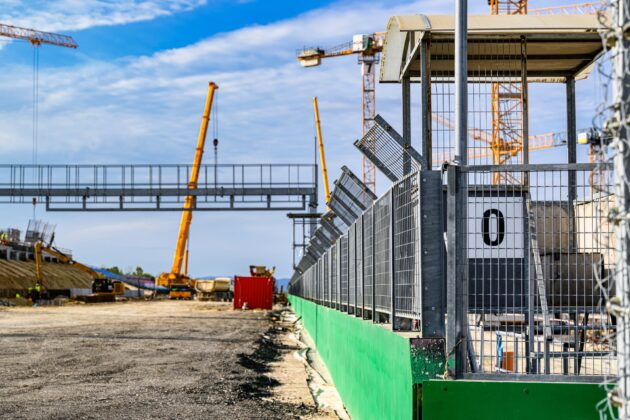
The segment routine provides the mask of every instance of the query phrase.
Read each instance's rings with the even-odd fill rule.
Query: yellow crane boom
[[[184,262],[192,217],[192,210],[195,206],[196,199],[194,195],[188,195],[185,200],[181,219],[179,232],[172,267],[170,273],[162,273],[158,279],[158,285],[170,287],[174,284],[184,284],[189,285],[189,280],[187,276],[182,273],[182,266]],[[194,159],[188,186],[189,191],[197,188],[200,168],[202,160],[211,110],[215,92],[219,87],[211,81],[208,86],[208,91]]]
[[[45,246],[40,240],[34,244],[35,253],[36,277],[36,282],[42,286],[43,276],[42,269],[43,263],[42,252],[45,252],[50,255],[57,258],[59,261],[77,268],[90,275],[94,279],[104,278],[101,274],[89,267],[81,263],[74,260],[67,255],[51,246]]]
[[[322,174],[324,186],[325,198],[326,204],[328,205],[330,198],[330,191],[329,184],[328,175],[325,157],[323,141],[320,122],[317,97],[313,97],[313,102],[315,118],[317,135],[319,152],[322,170]]]

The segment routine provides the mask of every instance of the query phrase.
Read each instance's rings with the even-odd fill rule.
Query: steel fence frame
[[[597,164],[523,164],[505,165],[450,166],[448,180],[460,179],[461,185],[468,185],[467,233],[465,238],[449,238],[464,247],[464,259],[455,262],[454,287],[464,305],[448,307],[449,318],[464,319],[463,323],[457,325],[456,337],[462,337],[458,345],[466,357],[457,359],[459,376],[479,379],[503,377],[589,382],[597,382],[616,373],[614,343],[598,342],[598,336],[607,337],[615,326],[604,305],[612,291],[611,274],[614,270],[612,228],[606,222],[612,196],[608,191],[599,191],[587,181],[593,171],[599,171],[601,176],[610,181],[612,166]],[[485,180],[498,172],[520,173],[528,185],[491,184]],[[512,235],[512,242],[488,255],[484,253],[500,235]],[[447,231],[453,230],[457,222],[454,212],[448,211]],[[513,220],[502,223],[498,215],[506,208]],[[453,182],[448,183],[449,192],[454,188]],[[478,214],[486,206],[493,208]]]
[[[426,231],[431,238],[422,239],[421,220],[421,203],[426,201],[427,209],[423,218],[428,219],[428,212],[442,213],[441,206],[443,195],[440,173],[416,172],[395,183],[382,197],[375,201],[344,230],[328,248],[324,249],[319,233],[313,237],[314,247],[309,247],[306,259],[301,262],[298,273],[292,278],[290,292],[319,302],[323,305],[375,322],[394,322],[393,329],[420,331],[421,320],[425,317],[433,335],[442,335],[444,314],[443,293],[429,292],[424,299],[421,289],[421,253],[427,254],[427,260],[433,268],[431,279],[425,281],[435,289],[443,290],[443,244],[434,238],[443,234],[443,223],[429,223],[435,227]],[[334,214],[327,212],[322,219],[322,226],[330,226]],[[428,181],[434,186],[424,191],[420,186]],[[428,315],[429,311],[440,315]],[[303,284],[311,282],[317,286]]]

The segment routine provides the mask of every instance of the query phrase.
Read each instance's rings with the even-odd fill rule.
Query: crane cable
[[[36,169],[38,154],[38,124],[39,112],[38,108],[39,90],[39,69],[40,65],[39,52],[39,47],[37,44],[33,44],[33,104],[32,127],[32,153],[33,175],[33,182],[37,183],[37,169]],[[34,196],[32,201],[33,207],[33,220],[36,220],[36,205],[37,201]]]

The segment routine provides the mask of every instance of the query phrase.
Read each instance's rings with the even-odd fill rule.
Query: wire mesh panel
[[[363,261],[364,265],[364,307],[369,310],[373,309],[373,304],[372,300],[373,296],[373,271],[374,267],[373,262],[373,240],[374,242],[373,233],[373,207],[372,207],[366,211],[363,216],[363,231],[364,257]]]
[[[363,255],[363,216],[357,220],[355,227],[355,265],[356,287],[356,301],[355,314],[363,316],[362,312],[363,306]]]
[[[322,282],[322,300],[324,305],[328,306],[330,301],[330,249],[322,256],[323,263]]]
[[[468,46],[469,61],[468,68],[469,73],[468,94],[468,164],[518,164],[522,162],[524,144],[523,113],[525,98],[521,83],[525,62],[522,58],[521,52],[525,41],[518,38],[512,39],[470,39]],[[451,161],[454,157],[454,140],[455,118],[454,87],[452,69],[444,64],[452,59],[452,44],[448,41],[433,39],[430,47],[431,59],[431,101],[432,165],[436,170],[446,161]],[[518,183],[517,175],[501,171],[492,174],[493,183]],[[501,60],[501,70],[489,70],[486,59]]]
[[[342,169],[342,174],[339,179],[335,181],[335,187],[333,190],[328,204],[335,213],[338,216],[349,226],[371,205],[376,198],[373,192],[362,183],[345,165]]]
[[[389,191],[374,204],[374,261],[374,278],[375,308],[377,312],[389,313],[391,310],[391,279],[390,262],[391,210],[391,191]]]
[[[347,234],[339,238],[340,254],[340,301],[342,310],[347,311],[349,286],[348,271],[349,262],[348,249],[348,236]]]
[[[353,224],[350,228],[348,232],[348,287],[349,291],[348,300],[348,312],[353,314],[356,307],[356,255],[355,251],[356,249],[355,245],[356,237],[356,224]]]
[[[469,187],[466,248],[467,255],[469,332],[472,344],[469,349],[480,373],[525,373],[535,375],[564,375],[569,380],[615,375],[617,370],[612,338],[616,324],[605,308],[608,297],[614,295],[612,276],[615,259],[613,226],[609,223],[608,214],[614,207],[615,198],[607,189],[591,182],[593,171],[600,171],[599,179],[610,180],[609,169],[589,164],[558,165],[468,166],[465,170]],[[491,185],[495,172],[518,173],[529,185]]]
[[[331,247],[331,280],[330,285],[331,289],[330,306],[334,308],[338,307],[339,298],[338,275],[338,254],[337,243]]]
[[[394,209],[394,262],[395,288],[394,299],[396,311],[396,316],[419,319],[421,314],[421,290],[420,278],[421,274],[418,236],[419,230],[419,198],[418,175],[414,174],[405,178],[392,188]]]
[[[378,167],[381,172],[393,182],[395,182],[403,178],[406,173],[404,162],[410,162],[411,172],[416,172],[420,170],[422,165],[423,160],[417,151],[409,146],[405,148],[402,137],[378,114],[375,119],[375,123],[361,139],[355,142],[355,146],[371,161]]]

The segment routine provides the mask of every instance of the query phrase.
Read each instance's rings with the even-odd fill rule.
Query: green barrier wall
[[[353,419],[412,419],[415,404],[414,385],[412,378],[411,356],[409,348],[409,340],[399,336],[380,326],[316,304],[294,296],[289,296],[294,311],[302,318],[304,326],[313,340],[322,359],[328,368],[346,408]]]
[[[590,419],[588,420],[614,418],[606,401],[606,391],[599,384],[563,383],[501,382],[491,381],[438,381],[431,380],[423,382],[422,390],[422,407],[423,419],[453,420],[458,419],[476,420],[501,419],[520,420],[569,419],[573,420]]]
[[[326,365],[348,412],[353,419],[412,419],[417,411],[417,385],[429,377],[434,378],[444,371],[443,356],[435,353],[420,351],[418,346],[410,345],[414,340],[392,332],[381,326],[311,302],[291,295],[289,299],[293,309],[302,319],[304,326],[313,340],[322,359]]]
[[[466,419],[529,419],[544,420],[613,418],[606,403],[606,391],[597,384],[514,382],[500,381],[453,381],[437,380],[444,372],[443,346],[437,350],[428,345],[432,340],[410,338],[392,332],[381,326],[311,302],[295,296],[289,296],[292,308],[300,317],[330,373],[347,410],[353,419],[418,419],[421,410],[423,419],[433,420]]]

